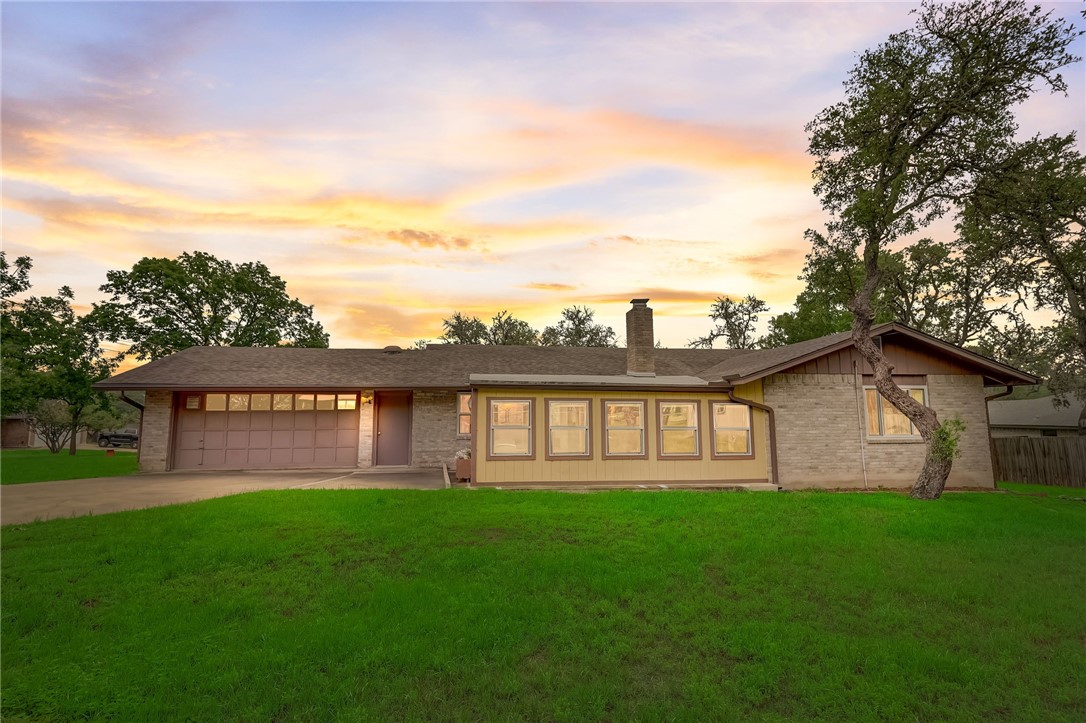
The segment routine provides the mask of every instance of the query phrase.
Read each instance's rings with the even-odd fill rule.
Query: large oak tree
[[[1041,85],[1063,93],[1067,86],[1058,71],[1076,60],[1067,50],[1078,32],[1069,24],[1037,7],[1029,8],[1020,0],[975,1],[943,5],[927,2],[918,10],[914,27],[893,35],[874,49],[865,51],[845,82],[846,98],[824,110],[807,126],[810,153],[817,159],[814,190],[831,216],[826,235],[836,244],[861,251],[864,267],[864,280],[849,306],[854,316],[851,329],[855,346],[872,367],[877,391],[914,423],[928,446],[925,462],[911,493],[914,497],[928,499],[940,496],[951,470],[956,442],[953,429],[941,424],[934,411],[902,390],[893,380],[893,369],[870,337],[875,315],[873,300],[883,280],[882,253],[890,244],[907,239],[957,206],[969,193],[977,176],[995,167],[1008,151],[1017,129],[1013,109]]]

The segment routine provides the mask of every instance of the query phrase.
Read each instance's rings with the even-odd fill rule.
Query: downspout
[[[995,475],[997,466],[997,460],[993,442],[988,403],[992,401],[1009,395],[1013,393],[1014,389],[1013,385],[1008,384],[1005,391],[985,397],[985,402],[986,422],[993,479],[993,486],[995,483]]]
[[[773,408],[767,405],[750,400],[736,397],[733,389],[728,389],[724,391],[732,402],[761,410],[767,413],[769,430],[769,447],[771,467],[771,477],[770,482],[779,487],[779,467],[777,451],[775,421],[775,413]]]
[[[864,427],[862,409],[861,403],[862,389],[857,361],[853,359],[854,383],[858,425],[859,445],[864,483],[864,487],[865,491],[869,490],[868,472],[866,465],[866,447],[864,437]]]

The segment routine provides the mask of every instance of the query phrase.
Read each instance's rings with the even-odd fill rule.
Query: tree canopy
[[[175,259],[144,257],[128,271],[114,270],[107,272],[107,281],[100,290],[111,295],[109,300],[94,306],[94,322],[104,331],[110,341],[131,343],[128,353],[140,359],[157,359],[192,346],[269,346],[327,347],[329,339],[321,324],[312,318],[313,308],[288,295],[285,282],[260,262],[233,263],[204,252],[185,252]]]
[[[439,339],[444,343],[536,346],[541,344],[548,346],[616,346],[616,336],[613,328],[594,323],[594,311],[586,307],[573,306],[562,309],[562,317],[556,325],[546,327],[541,334],[527,322],[512,316],[507,310],[501,311],[492,318],[489,325],[477,317],[456,312],[442,321],[443,332]]]
[[[831,244],[847,250],[860,250],[863,261],[863,281],[848,306],[853,314],[851,329],[855,346],[873,368],[877,391],[914,423],[927,444],[927,458],[911,494],[919,498],[940,496],[952,465],[956,443],[954,428],[941,425],[934,411],[902,390],[892,378],[892,369],[869,335],[876,316],[875,298],[887,274],[882,255],[890,244],[907,239],[965,201],[979,178],[1000,167],[1013,146],[1016,127],[1013,109],[1042,85],[1062,93],[1068,87],[1058,71],[1077,59],[1067,51],[1078,32],[1069,24],[1038,7],[1029,8],[1020,0],[976,0],[949,4],[924,3],[917,12],[915,27],[892,35],[876,48],[865,51],[845,81],[845,99],[821,111],[807,127],[810,152],[816,159],[814,191],[830,216],[826,237]]]
[[[714,327],[706,336],[689,341],[688,346],[696,348],[711,348],[717,339],[724,339],[728,348],[743,349],[752,349],[758,347],[758,340],[755,335],[757,322],[760,314],[768,311],[768,306],[764,301],[752,295],[736,300],[726,296],[719,297],[712,305],[709,316],[715,323]]]
[[[594,311],[586,306],[582,307],[576,305],[562,310],[560,320],[554,325],[545,327],[541,336],[541,343],[545,346],[593,347],[613,347],[617,345],[614,328],[594,322]]]

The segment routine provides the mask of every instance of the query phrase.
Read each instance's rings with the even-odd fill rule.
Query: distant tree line
[[[525,345],[585,347],[615,347],[617,343],[616,332],[609,326],[594,322],[594,311],[586,306],[572,306],[562,310],[561,317],[555,324],[538,331],[527,322],[513,317],[508,311],[502,310],[492,318],[489,325],[476,316],[468,316],[458,312],[443,320],[443,333],[439,338],[440,342],[450,344]],[[420,340],[415,346],[424,347],[427,340]]]

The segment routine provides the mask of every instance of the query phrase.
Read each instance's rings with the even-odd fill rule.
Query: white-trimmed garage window
[[[865,405],[867,421],[867,437],[920,437],[919,432],[908,418],[899,411],[874,388],[865,387]],[[915,400],[923,404],[927,404],[927,392],[926,387],[901,387]]]
[[[229,411],[233,412],[248,411],[249,409],[249,394],[229,394]]]
[[[185,399],[185,409],[190,410],[199,410],[201,407],[201,395],[197,394],[188,394]]]
[[[215,393],[206,395],[205,409],[208,411],[225,411],[227,408],[227,395],[225,394]]]
[[[642,400],[629,400],[625,401],[603,401],[604,431],[604,457],[646,457],[645,430],[645,420],[646,402]]]
[[[751,407],[741,404],[726,402],[712,402],[711,407],[713,438],[713,457],[724,457],[747,456],[752,454],[752,445],[751,430],[752,412]]]
[[[353,410],[357,408],[357,395],[353,394],[337,394],[337,409],[342,410]]]
[[[295,409],[300,411],[315,410],[315,394],[295,394]]]
[[[491,399],[489,409],[489,444],[488,451],[490,457],[533,457],[532,432],[533,401],[529,399]]]
[[[250,408],[254,411],[268,411],[271,407],[271,394],[252,394]]]
[[[334,410],[336,406],[336,395],[332,394],[318,394],[316,397],[316,410]]]
[[[472,392],[457,392],[457,436],[461,438],[469,438],[471,435],[471,426]]]
[[[590,400],[570,400],[550,399],[546,401],[548,426],[547,427],[548,455],[552,457],[571,458],[589,458],[591,454],[590,443]]]
[[[292,411],[293,407],[293,394],[274,394],[273,396],[272,407],[273,411]]]
[[[659,446],[659,456],[664,457],[700,457],[700,437],[699,428],[700,404],[695,401],[657,401],[660,433]]]

